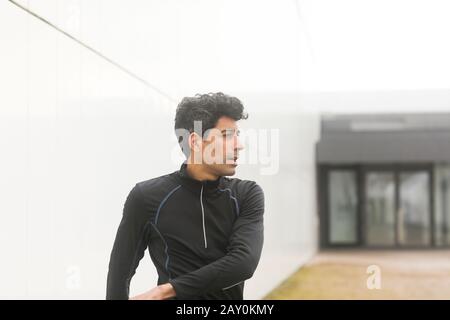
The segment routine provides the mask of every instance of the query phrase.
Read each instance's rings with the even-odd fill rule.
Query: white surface
[[[139,0],[67,0],[55,2],[51,0],[20,0],[59,25],[157,85],[175,95],[183,95],[219,89],[229,92],[234,90],[249,91],[295,91],[300,87],[306,91],[351,91],[410,90],[450,88],[450,45],[447,40],[450,23],[447,14],[450,9],[450,3],[445,0],[281,0],[197,0],[193,1]]]
[[[180,162],[173,161],[174,148],[173,121],[175,105],[152,92],[130,77],[6,1],[0,3],[0,37],[2,41],[0,65],[0,87],[4,88],[0,96],[0,140],[1,148],[0,167],[2,203],[0,218],[0,247],[3,262],[0,266],[0,298],[74,298],[101,299],[105,297],[106,272],[110,253],[126,196],[135,183],[179,169]],[[299,266],[315,246],[314,167],[313,144],[317,136],[318,116],[305,117],[285,115],[275,116],[257,112],[262,105],[249,102],[246,106],[252,116],[245,126],[268,129],[280,127],[280,172],[273,176],[261,176],[258,166],[239,167],[238,176],[256,180],[263,186],[266,196],[266,239],[263,257],[257,272],[247,285],[246,298],[260,298]],[[77,28],[77,20],[65,16],[75,1],[60,2],[30,1],[36,10],[42,10],[48,18],[69,23],[69,28]],[[156,273],[147,254],[132,282],[132,294],[148,289],[156,283]],[[168,68],[150,77],[161,85],[167,80],[195,86]],[[114,33],[114,45],[126,40],[132,28],[124,34]],[[113,46],[112,53],[130,53],[130,61],[134,60],[132,47],[120,52],[120,46]],[[100,33],[97,38],[100,50],[109,47],[101,43],[110,33]],[[179,96],[184,91],[171,82],[169,90]],[[98,16],[87,8],[89,2],[83,2],[83,14]],[[185,47],[177,53],[184,59],[190,59]],[[150,65],[159,64],[157,57],[147,57]],[[214,87],[227,92],[218,83],[214,81]],[[201,84],[204,74],[194,78]],[[243,101],[253,95],[242,93]],[[195,92],[204,92],[200,84]],[[162,53],[171,50],[166,46]]]

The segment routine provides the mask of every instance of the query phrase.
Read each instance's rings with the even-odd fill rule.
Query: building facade
[[[445,247],[450,245],[450,200],[449,188],[450,180],[450,114],[391,114],[365,115],[355,115],[323,116],[321,122],[321,138],[317,145],[319,215],[320,219],[320,247],[412,248],[424,248]]]

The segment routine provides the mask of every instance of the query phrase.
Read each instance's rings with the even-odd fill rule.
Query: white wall
[[[0,267],[0,298],[104,298],[108,259],[126,195],[135,183],[178,169],[180,163],[173,160],[174,138],[172,128],[175,105],[102,59],[3,0],[0,4],[0,36],[2,40],[0,63],[0,151],[0,193],[2,197],[0,216],[0,249],[2,256]],[[318,126],[317,114],[281,113],[282,105],[274,105],[276,113],[259,111],[260,106],[270,109],[261,93],[240,95],[251,115],[244,126],[256,128],[280,128],[280,169],[276,175],[261,177],[258,166],[244,166],[238,170],[238,176],[258,181],[264,188],[266,196],[266,240],[262,259],[256,275],[247,284],[246,298],[260,298],[297,268],[314,252],[316,245],[314,142],[317,138]],[[148,289],[156,280],[156,274],[147,255],[132,283],[132,294]],[[47,3],[42,8],[46,15],[59,21],[64,16],[65,4],[52,5],[48,2],[33,2],[38,9],[38,3]],[[179,98],[176,75],[172,74],[175,84],[165,80],[161,83]]]
[[[272,175],[261,175],[262,168],[268,168],[266,164],[254,165],[244,165],[238,169],[238,177],[255,180],[262,186],[265,192],[266,203],[265,222],[265,243],[260,264],[253,278],[246,283],[246,298],[258,300],[295,271],[317,251],[318,245],[318,223],[316,203],[316,189],[315,146],[319,133],[319,124],[318,115],[314,113],[296,112],[283,112],[284,103],[272,104],[272,113],[261,112],[248,115],[249,119],[241,125],[265,129],[270,128],[279,130],[279,169],[277,173]],[[249,106],[261,106],[268,97],[262,95],[258,97],[247,96],[246,100]],[[274,108],[280,112],[273,112]]]

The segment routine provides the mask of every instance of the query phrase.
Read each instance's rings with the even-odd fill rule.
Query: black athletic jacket
[[[124,204],[123,216],[119,226],[110,259],[107,283],[107,299],[128,299],[130,281],[147,248],[158,273],[158,284],[170,282],[176,291],[176,299],[243,299],[244,281],[252,276],[259,262],[263,244],[263,230],[264,194],[260,186],[253,181],[222,177],[214,181],[199,181],[188,176],[185,161],[179,171],[135,184]]]

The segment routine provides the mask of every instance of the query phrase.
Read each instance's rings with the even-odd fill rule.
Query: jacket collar
[[[188,174],[187,167],[187,161],[184,161],[181,165],[180,170],[179,168],[178,174],[181,179],[182,183],[186,186],[195,190],[196,190],[200,191],[203,185],[203,192],[211,192],[217,190],[219,187],[223,178],[224,177],[219,177],[218,179],[214,180],[205,180],[203,181],[197,180],[193,178]]]

